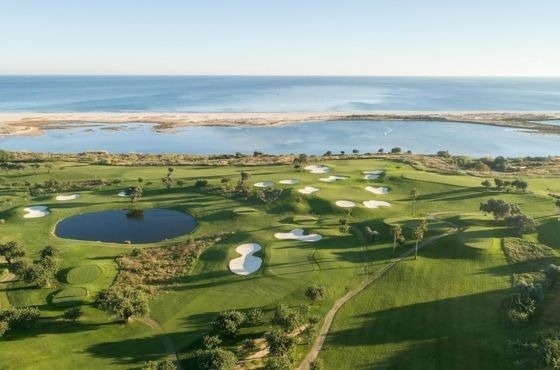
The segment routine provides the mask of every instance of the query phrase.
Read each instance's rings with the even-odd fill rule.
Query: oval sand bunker
[[[279,183],[285,185],[294,185],[300,182],[296,179],[286,179],[284,180],[280,180]]]
[[[389,207],[392,205],[388,202],[384,201],[368,200],[370,201],[364,201],[363,204],[366,208],[375,209],[375,208],[384,207]]]
[[[310,194],[319,191],[320,189],[315,187],[307,186],[302,189],[298,189],[298,193],[299,192],[303,194]]]
[[[325,174],[329,172],[330,172],[330,168],[326,166],[322,165],[309,165],[303,168],[313,174]]]
[[[354,202],[346,200],[340,200],[335,202],[336,205],[343,208],[352,208],[356,206],[356,205]]]
[[[290,232],[284,233],[276,233],[274,234],[275,238],[280,239],[297,240],[307,242],[314,242],[318,241],[322,239],[322,236],[318,234],[314,234],[304,235],[304,230],[302,229],[295,229]]]
[[[73,194],[71,195],[60,195],[55,198],[57,201],[61,201],[74,200],[79,198],[81,196],[78,194]]]
[[[242,256],[234,259],[229,262],[229,267],[231,271],[235,274],[240,275],[248,275],[255,272],[259,270],[262,264],[262,259],[253,255],[255,253],[261,250],[262,246],[256,243],[246,243],[236,247],[235,251]]]
[[[27,213],[22,217],[27,218],[38,218],[47,216],[50,212],[46,206],[32,206],[22,209]]]
[[[388,194],[389,190],[387,187],[374,187],[369,186],[365,187],[365,190],[374,194],[381,195],[383,195]]]
[[[254,187],[265,188],[272,187],[274,184],[274,182],[270,181],[265,181],[263,182],[258,182],[253,185]]]

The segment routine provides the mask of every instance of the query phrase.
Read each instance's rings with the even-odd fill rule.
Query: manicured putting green
[[[259,211],[258,210],[254,208],[250,207],[238,207],[233,210],[234,213],[239,215],[255,213]]]
[[[82,303],[87,295],[87,289],[80,287],[70,287],[72,288],[67,288],[60,290],[54,294],[52,300],[53,304],[61,306],[70,306]]]
[[[86,265],[78,266],[73,268],[68,272],[66,277],[66,281],[71,284],[85,284],[90,283],[94,281],[101,276],[102,270],[99,266],[91,264],[92,265]]]

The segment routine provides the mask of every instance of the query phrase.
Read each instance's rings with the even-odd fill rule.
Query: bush
[[[259,308],[254,308],[247,313],[247,322],[252,325],[258,325],[262,323],[264,314],[263,315],[263,311]]]
[[[522,322],[527,321],[535,314],[537,305],[543,300],[542,286],[540,284],[526,283],[520,283],[513,287],[514,291],[510,297],[508,311],[508,318],[513,322]]]
[[[301,321],[299,313],[296,311],[283,304],[279,304],[276,308],[272,319],[272,323],[280,326],[286,330],[292,331],[299,326]]]
[[[546,267],[544,272],[545,272],[546,281],[547,281],[550,287],[555,287],[556,283],[560,280],[560,266],[557,266],[553,264],[550,264],[550,265]]]
[[[237,358],[234,353],[226,350],[220,349],[214,349],[212,350],[200,350],[195,352],[194,358],[196,362],[198,369],[203,370],[234,370],[236,367]]]
[[[207,186],[208,185],[208,181],[204,179],[198,179],[195,183],[194,187],[197,189],[199,189]]]
[[[273,357],[270,357],[267,361],[265,366],[265,370],[293,370],[293,365],[292,361],[289,357],[283,356],[277,356]]]
[[[230,311],[225,311],[220,313],[216,319],[212,324],[213,329],[220,333],[230,337],[235,337],[238,330],[245,321],[245,315],[239,311],[232,310]]]
[[[279,330],[274,331],[266,334],[265,337],[271,356],[283,356],[287,354],[293,348],[295,344],[295,340],[286,333]]]
[[[74,306],[64,311],[63,317],[65,321],[77,322],[79,320],[82,315],[82,310],[80,306]]]
[[[321,300],[324,299],[327,293],[327,289],[323,286],[313,285],[307,288],[305,292],[305,296],[313,302],[316,302]]]

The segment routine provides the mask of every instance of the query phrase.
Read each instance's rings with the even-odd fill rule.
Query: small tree
[[[76,322],[80,319],[83,313],[81,307],[79,306],[74,306],[64,311],[63,317],[65,321]]]
[[[127,324],[132,316],[146,316],[149,312],[148,299],[142,291],[132,286],[124,286],[122,287],[114,287],[102,290],[98,295],[95,304],[97,307],[115,314]]]
[[[264,315],[262,309],[259,308],[255,308],[247,312],[247,322],[252,325],[258,325],[262,323]]]
[[[424,235],[427,230],[427,225],[426,220],[422,220],[418,226],[416,228],[414,232],[414,236],[416,240],[415,249],[415,255],[414,259],[417,259],[419,242],[424,238]]]
[[[553,264],[549,264],[545,269],[545,274],[546,280],[548,283],[550,287],[555,287],[557,283],[560,279],[560,266],[555,265]]]
[[[512,227],[519,236],[523,235],[523,234],[535,231],[536,227],[535,222],[533,218],[527,215],[523,214],[517,214],[515,215],[509,216],[505,218],[506,224],[510,227]]]
[[[129,196],[131,203],[132,204],[133,204],[141,197],[142,197],[143,190],[141,186],[139,185],[135,186],[133,186],[129,188]]]
[[[299,313],[293,309],[284,304],[279,304],[275,309],[272,320],[272,323],[280,326],[286,330],[291,331],[298,327],[301,323],[301,319]]]
[[[11,265],[14,259],[24,257],[25,255],[25,251],[23,247],[16,241],[10,241],[0,246],[0,255],[4,257],[9,266]]]
[[[305,296],[313,302],[316,302],[321,300],[325,298],[327,291],[326,287],[317,285],[312,285],[307,288],[305,292]]]
[[[144,365],[141,370],[176,370],[177,366],[173,361],[169,360],[163,360],[161,361],[150,361],[144,364]]]
[[[484,180],[481,184],[485,189],[486,192],[488,192],[490,187],[491,187],[491,185],[490,181],[486,180]]]
[[[194,356],[198,369],[205,370],[233,370],[236,368],[237,358],[233,352],[221,349],[213,349],[211,350],[202,350],[196,351]]]
[[[266,362],[264,369],[267,370],[293,370],[294,368],[292,360],[287,356],[276,356],[272,357],[269,357],[267,361]]]
[[[410,191],[410,196],[412,203],[412,215],[414,215],[415,208],[415,204],[417,199],[419,195],[419,193],[417,189],[415,188]]]
[[[222,342],[222,340],[216,335],[206,335],[204,336],[203,337],[203,347],[206,349],[214,349],[219,347]]]
[[[241,326],[245,321],[245,316],[243,312],[238,311],[234,310],[226,311],[220,313],[212,324],[213,329],[229,337],[235,337],[238,331]]]
[[[396,224],[392,225],[391,226],[391,234],[393,237],[394,238],[393,243],[393,255],[395,255],[397,240],[403,237],[402,231],[402,227],[400,225]]]
[[[275,330],[266,334],[265,337],[269,351],[272,356],[283,356],[287,354],[295,345],[295,340],[285,332],[280,330]]]

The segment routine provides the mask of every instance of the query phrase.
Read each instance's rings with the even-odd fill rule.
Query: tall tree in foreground
[[[402,232],[402,228],[400,225],[396,224],[392,225],[391,226],[391,231],[390,231],[394,238],[393,245],[393,256],[395,255],[397,240],[399,240],[403,237]]]
[[[129,188],[129,197],[132,205],[133,204],[142,196],[143,188],[139,185],[135,186],[133,186]]]
[[[426,220],[422,220],[418,226],[416,228],[414,232],[414,237],[416,238],[415,251],[415,255],[414,259],[417,259],[419,242],[424,238],[425,232],[427,232],[427,224]]]
[[[415,207],[415,203],[419,194],[418,190],[415,188],[413,189],[412,189],[410,193],[410,197],[412,202],[412,215],[414,215]]]

